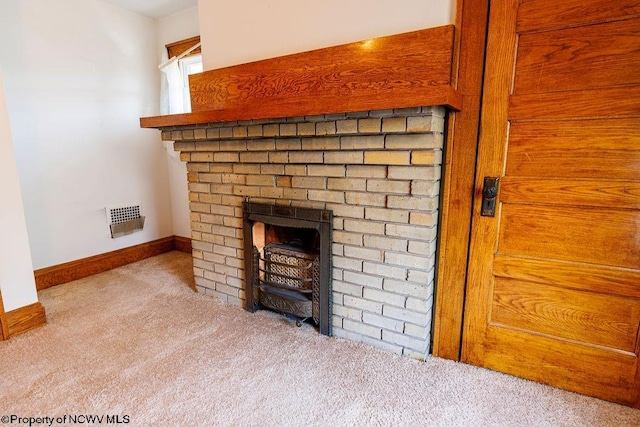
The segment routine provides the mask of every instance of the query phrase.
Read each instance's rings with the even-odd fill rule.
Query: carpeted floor
[[[84,415],[119,416],[119,420],[133,426],[572,426],[640,426],[640,411],[519,379],[491,371],[436,358],[418,362],[344,340],[319,335],[311,326],[295,327],[293,322],[275,313],[262,311],[252,314],[193,292],[189,287],[192,273],[190,255],[173,252],[40,292],[40,299],[47,311],[47,326],[0,343],[0,416],[49,417],[77,416],[76,421],[86,421]]]

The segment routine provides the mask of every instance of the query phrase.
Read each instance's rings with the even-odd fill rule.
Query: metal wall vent
[[[114,208],[106,208],[111,237],[114,238],[124,236],[143,229],[144,225],[145,217],[140,215],[140,206],[138,205]]]

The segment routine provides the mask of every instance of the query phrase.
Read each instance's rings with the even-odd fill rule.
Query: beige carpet
[[[434,358],[421,363],[344,340],[322,336],[309,326],[298,327],[280,315],[264,311],[252,314],[190,291],[191,261],[189,255],[173,252],[41,292],[40,299],[47,309],[48,325],[0,344],[0,415],[38,416],[89,415],[118,415],[132,426],[569,426],[640,426],[640,411],[471,366]]]

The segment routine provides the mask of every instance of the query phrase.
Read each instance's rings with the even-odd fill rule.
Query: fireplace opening
[[[244,249],[245,259],[246,309],[253,312],[259,309],[268,309],[295,317],[298,325],[305,321],[313,322],[322,334],[331,335],[330,317],[331,313],[331,211],[254,203],[246,201],[243,205]]]

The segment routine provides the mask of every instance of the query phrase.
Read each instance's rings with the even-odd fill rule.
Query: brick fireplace
[[[333,335],[365,343],[421,360],[429,353],[433,301],[435,258],[445,108],[440,106],[409,108],[161,127],[163,140],[173,142],[188,170],[195,281],[199,292],[239,306],[246,305],[242,203],[246,201],[267,204],[329,210],[333,212],[332,243],[331,323]]]

